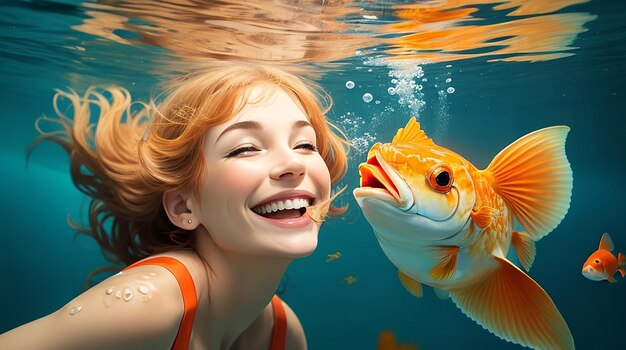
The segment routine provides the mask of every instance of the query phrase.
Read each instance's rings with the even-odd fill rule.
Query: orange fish
[[[406,127],[399,129],[391,143],[377,143],[370,149],[366,162],[359,165],[362,186],[354,190],[354,195],[385,254],[397,268],[401,283],[413,295],[422,297],[422,283],[433,287],[440,298],[450,297],[464,313],[488,330],[503,339],[526,346],[543,349],[574,349],[574,342],[568,326],[548,294],[530,277],[505,257],[512,245],[523,267],[528,271],[535,259],[535,242],[556,228],[568,212],[573,183],[572,171],[565,153],[565,140],[570,128],[563,126],[550,127],[533,132],[519,139],[499,153],[485,170],[480,170],[459,155],[434,143],[424,132],[415,118],[411,118]],[[514,231],[515,220],[526,232]]]
[[[408,344],[398,344],[395,337],[394,332],[387,330],[386,331],[382,331],[379,337],[377,346],[377,350],[417,350],[421,349],[416,345]]]
[[[599,248],[593,253],[589,257],[583,265],[582,272],[583,276],[591,280],[596,281],[607,280],[612,283],[617,282],[618,281],[612,276],[619,271],[622,277],[626,277],[626,258],[622,253],[618,253],[617,259],[611,252],[614,248],[614,245],[608,233],[604,233],[601,238]]]

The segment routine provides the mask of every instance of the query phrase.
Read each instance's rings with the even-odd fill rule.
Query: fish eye
[[[450,191],[452,187],[454,179],[452,169],[448,165],[444,164],[436,164],[429,170],[427,178],[427,182],[432,189],[436,191],[444,194]]]
[[[595,259],[594,262],[594,263],[599,264],[600,262],[600,260],[599,259]]]

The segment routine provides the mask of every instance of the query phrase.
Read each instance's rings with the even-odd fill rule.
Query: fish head
[[[453,152],[437,145],[422,132],[416,121],[412,118],[404,129],[400,129],[391,143],[377,143],[368,151],[367,161],[359,165],[360,185],[353,193],[367,220],[377,234],[383,238],[401,244],[410,244],[420,240],[432,242],[449,239],[461,231],[467,223],[476,198],[472,177],[467,168],[467,162]]]
[[[593,281],[598,281],[602,280],[607,279],[607,274],[604,262],[600,254],[594,253],[584,263],[582,268],[582,272],[583,276]]]

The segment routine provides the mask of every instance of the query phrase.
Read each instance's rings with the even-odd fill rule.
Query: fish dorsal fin
[[[501,196],[513,213],[515,217],[526,230],[532,239],[536,241],[550,232],[560,223],[569,209],[573,183],[572,171],[565,153],[565,140],[570,129],[566,126],[556,126],[535,131],[515,141],[498,154],[484,172],[490,177],[494,190]]]
[[[608,251],[612,251],[614,249],[614,245],[611,238],[608,233],[604,232],[600,240],[599,249],[604,249]]]
[[[538,284],[522,271],[506,259],[494,257],[498,265],[492,273],[477,283],[462,288],[450,289],[450,296],[459,308],[467,315],[482,326],[502,339],[536,349],[553,349],[574,350],[574,341],[570,331],[564,319],[548,295]]]
[[[392,141],[392,143],[397,144],[407,144],[426,145],[430,146],[435,144],[430,138],[426,136],[425,132],[422,130],[419,122],[417,122],[415,117],[412,117],[408,122],[404,128],[400,128],[397,132]]]

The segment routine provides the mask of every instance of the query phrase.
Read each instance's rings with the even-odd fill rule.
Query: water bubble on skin
[[[447,78],[445,82],[448,83],[449,83],[453,80],[451,78]]]
[[[80,305],[75,305],[69,310],[69,314],[71,315],[75,315],[76,314],[82,310],[82,306]]]
[[[345,84],[346,88],[351,89],[353,89],[355,87],[355,83],[352,81],[347,81]]]
[[[123,292],[123,297],[124,301],[128,302],[128,301],[132,300],[132,299],[134,295],[133,290],[130,288],[125,288]]]
[[[368,103],[372,101],[373,100],[373,96],[369,93],[365,93],[362,98],[364,102]]]
[[[455,92],[455,88],[453,87],[448,87],[447,90],[448,93],[451,94]]]
[[[144,285],[141,285],[138,287],[138,291],[143,294],[148,294],[150,290],[150,288],[148,286]]]
[[[122,297],[122,291],[118,291],[115,293],[115,297],[118,299],[121,299]]]
[[[105,293],[108,295],[112,294],[114,290],[114,288],[109,288],[107,289],[106,289]]]

